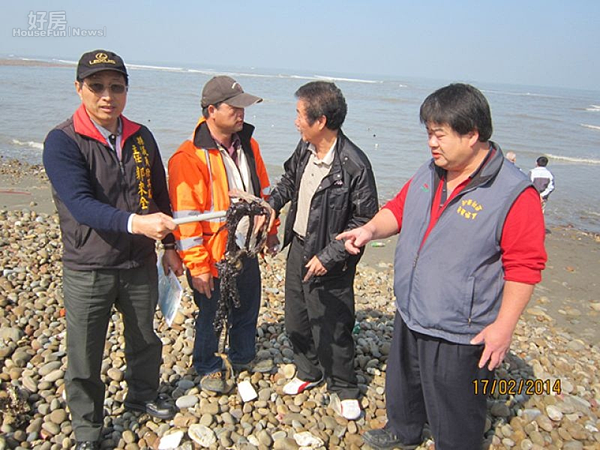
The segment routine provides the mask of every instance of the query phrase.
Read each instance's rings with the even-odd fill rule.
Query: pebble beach
[[[293,353],[283,325],[285,253],[262,261],[263,293],[258,326],[257,360],[274,362],[270,370],[238,373],[228,395],[216,395],[202,391],[191,363],[195,308],[187,283],[180,310],[170,327],[158,311],[155,321],[158,336],[162,339],[164,364],[161,370],[161,391],[173,397],[180,411],[172,421],[158,421],[145,414],[127,412],[122,404],[126,393],[123,324],[116,310],[109,326],[102,369],[106,387],[105,416],[102,449],[140,449],[368,449],[361,436],[366,430],[384,427],[386,420],[384,385],[394,317],[392,260],[394,240],[370,247],[359,267],[355,284],[357,317],[355,365],[362,395],[361,402],[364,413],[358,421],[348,421],[334,414],[325,385],[293,397],[282,394],[283,385],[294,376]],[[510,353],[495,376],[493,386],[474,385],[474,389],[493,391],[489,397],[484,448],[530,450],[553,449],[580,450],[600,449],[600,288],[597,280],[600,266],[600,236],[565,227],[548,230],[547,243],[549,259],[546,271],[517,327]],[[43,167],[0,159],[0,449],[70,449],[75,443],[64,395],[66,359],[60,232]],[[258,398],[244,403],[234,383],[250,381]],[[420,450],[436,448],[427,435]]]

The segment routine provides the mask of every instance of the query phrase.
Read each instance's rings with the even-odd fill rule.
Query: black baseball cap
[[[244,92],[240,84],[232,78],[228,76],[215,76],[206,83],[202,91],[201,106],[203,108],[220,103],[225,103],[233,107],[245,108],[257,103],[262,102],[263,99]]]
[[[127,81],[128,76],[126,68],[122,58],[113,52],[104,50],[96,50],[90,52],[84,53],[81,57],[78,63],[76,76],[78,80],[82,80],[98,72],[108,70],[116,71],[124,75]]]

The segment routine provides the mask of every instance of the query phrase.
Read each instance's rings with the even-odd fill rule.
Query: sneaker
[[[291,381],[286,384],[283,389],[283,392],[288,395],[296,395],[306,390],[314,387],[320,384],[323,380],[323,378],[313,382],[309,381],[304,381],[298,378],[299,377],[294,377]]]
[[[232,362],[232,367],[237,375],[245,371],[252,373],[256,372],[261,373],[265,373],[269,372],[273,370],[274,366],[273,360],[269,359],[265,359],[267,360],[254,361],[247,363],[236,363]]]
[[[416,449],[421,444],[403,444],[398,437],[390,430],[386,428],[381,429],[376,429],[367,431],[363,435],[363,439],[373,450],[389,450],[393,449],[410,450]]]
[[[348,420],[357,420],[361,415],[361,410],[359,401],[356,399],[349,399],[341,400],[337,394],[331,394],[330,399],[330,406],[334,411],[338,415]]]
[[[233,370],[235,374],[239,374],[246,371],[247,372],[251,372],[253,367],[253,366],[252,362],[248,363],[237,363],[231,362],[231,365]]]
[[[205,375],[201,378],[200,385],[201,389],[218,393],[225,393],[227,390],[227,384],[225,380],[221,371],[217,371]]]

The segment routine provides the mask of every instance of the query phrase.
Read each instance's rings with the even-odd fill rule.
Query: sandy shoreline
[[[73,64],[66,63],[37,60],[28,59],[26,60],[20,59],[0,58],[0,66],[20,66],[43,67],[73,67]]]

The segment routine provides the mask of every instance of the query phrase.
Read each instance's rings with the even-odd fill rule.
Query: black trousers
[[[128,387],[127,401],[137,402],[149,400],[156,398],[159,385],[159,369],[162,362],[162,342],[155,333],[153,323],[158,297],[157,274],[156,264],[151,263],[136,269],[115,269],[80,271],[63,268],[63,285],[67,327],[67,370],[65,380],[66,394],[76,441],[95,441],[100,439],[103,421],[105,385],[101,378],[101,367],[103,359],[108,325],[114,306],[122,315],[124,325],[125,353],[127,364],[124,377]]]
[[[396,313],[392,343],[387,366],[386,383],[386,405],[388,420],[388,427],[395,432],[404,444],[416,444],[422,442],[422,433],[425,422],[429,423],[435,442],[436,450],[481,450],[486,416],[486,395],[481,394],[481,387],[477,395],[473,380],[491,379],[494,373],[485,368],[479,370],[478,365],[484,346],[462,345],[411,331],[405,324],[398,312]]]
[[[306,273],[305,262],[303,258],[303,244],[296,236],[292,242],[287,261],[285,287],[285,328],[293,346],[297,375],[301,379],[307,381],[315,381],[324,376],[330,391],[338,394],[341,399],[358,398],[359,392],[354,366],[354,342],[352,334],[355,318],[353,283],[356,267],[350,267],[339,275],[328,274],[323,277],[314,277],[306,283],[302,281]]]

